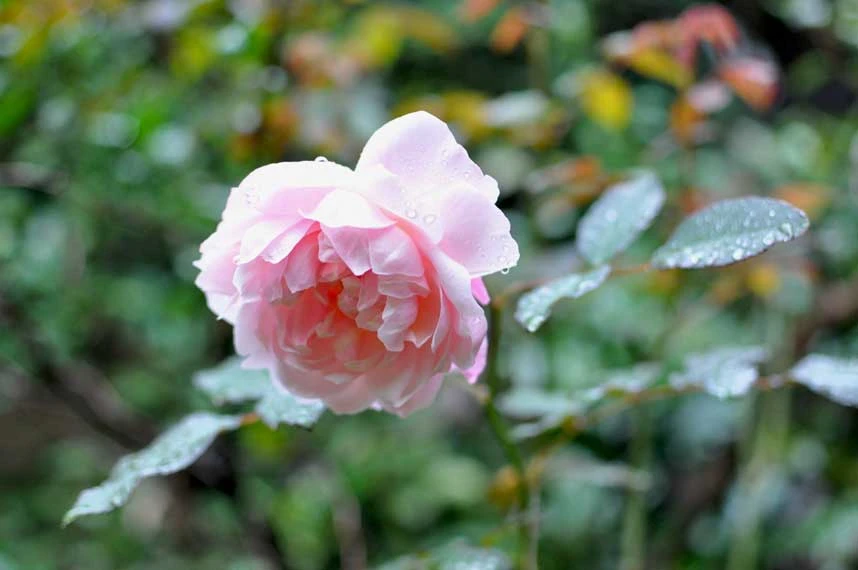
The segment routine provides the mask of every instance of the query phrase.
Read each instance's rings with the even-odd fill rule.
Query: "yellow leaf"
[[[352,50],[364,64],[371,68],[381,67],[392,64],[399,55],[403,44],[403,31],[400,20],[394,13],[382,10],[370,10],[361,14],[351,35],[347,48]]]
[[[214,44],[214,39],[210,31],[204,28],[184,28],[176,39],[176,43],[170,55],[170,64],[175,75],[182,77],[198,78],[206,72],[215,61],[217,56]]]
[[[626,57],[626,63],[629,68],[644,76],[661,81],[678,88],[683,88],[691,84],[693,77],[692,72],[671,54],[660,49],[648,48],[633,52]]]
[[[751,268],[746,277],[748,289],[754,294],[759,297],[765,298],[770,297],[776,293],[780,289],[781,283],[781,278],[777,266],[770,263],[758,262]]]
[[[633,109],[633,97],[631,89],[626,81],[616,74],[603,70],[588,72],[583,78],[580,96],[582,109],[587,117],[607,129],[614,130],[622,130],[629,124]]]

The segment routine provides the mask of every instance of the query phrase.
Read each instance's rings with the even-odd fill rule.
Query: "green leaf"
[[[581,255],[594,265],[604,264],[631,245],[640,234],[648,228],[663,206],[665,199],[664,189],[656,176],[647,172],[610,188],[594,203],[579,223],[576,246]]]
[[[603,266],[586,273],[578,274],[573,274],[551,281],[524,295],[519,299],[515,314],[516,320],[531,332],[535,332],[548,317],[552,306],[562,298],[577,298],[598,288],[607,278],[612,270],[609,266]]]
[[[846,359],[818,354],[811,354],[804,358],[790,371],[790,375],[795,381],[824,396],[842,405],[858,406],[858,359]]]
[[[293,425],[308,428],[315,424],[321,416],[325,409],[323,402],[316,400],[303,399],[295,397],[284,389],[270,384],[265,396],[257,403],[256,411],[263,423],[273,429],[282,424]]]
[[[63,524],[67,525],[81,516],[105,513],[123,505],[141,480],[147,477],[172,474],[188,467],[201,456],[221,432],[238,428],[241,424],[241,416],[227,416],[201,412],[188,416],[162,434],[148,447],[138,452],[124,457],[115,465],[109,478],[99,486],[85,490],[79,495],[75,503],[64,517]]]
[[[685,360],[685,370],[670,375],[670,384],[676,388],[681,389],[698,387],[710,394],[720,398],[736,397],[748,393],[759,377],[757,366],[767,358],[767,351],[761,347],[722,347],[705,353],[690,355]]]
[[[225,360],[216,367],[198,372],[194,376],[193,381],[195,386],[207,394],[215,404],[234,403],[260,399],[267,394],[272,383],[267,373],[261,370],[250,370],[241,368],[241,358],[236,356]]]
[[[471,547],[460,542],[456,542],[446,546],[424,554],[406,556],[380,566],[376,570],[512,570],[512,563],[504,553],[496,549]]]
[[[802,235],[809,228],[809,222],[804,212],[785,202],[771,198],[747,197],[722,201],[705,208],[683,221],[666,244],[656,251],[652,259],[653,265],[659,268],[698,268],[728,265],[761,253],[777,243],[790,241]]]
[[[217,404],[256,401],[256,412],[264,423],[273,429],[282,424],[293,425],[308,428],[317,422],[325,408],[321,401],[297,398],[283,388],[274,385],[266,371],[245,369],[241,367],[241,359],[233,356],[212,369],[198,372],[194,378],[194,384],[211,398]]]
[[[508,392],[500,400],[499,407],[507,415],[515,418],[552,417],[564,417],[570,415],[577,415],[585,411],[586,407],[583,402],[572,399],[558,393],[548,392],[537,389],[519,388]]]
[[[662,373],[662,364],[648,362],[639,364],[631,368],[611,372],[609,376],[597,385],[584,391],[583,398],[590,402],[597,402],[612,393],[636,394],[644,391],[658,380]]]

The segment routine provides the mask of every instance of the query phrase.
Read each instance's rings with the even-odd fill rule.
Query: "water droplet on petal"
[[[501,274],[506,275],[510,272],[510,268],[509,267],[505,267],[500,270],[500,272]]]
[[[328,162],[328,160],[326,157],[322,156],[318,156],[313,160],[316,162]]]
[[[411,219],[413,219],[417,217],[417,211],[412,208],[410,208],[406,210],[406,216]]]
[[[436,220],[437,216],[433,214],[428,214],[424,216],[423,220],[425,224],[429,225],[433,224]]]

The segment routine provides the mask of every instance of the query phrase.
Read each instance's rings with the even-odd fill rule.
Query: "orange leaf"
[[[734,92],[750,106],[758,111],[764,111],[770,108],[776,100],[779,86],[779,71],[773,62],[761,58],[749,57],[742,57],[726,61],[719,67],[719,77],[732,88]]]
[[[524,38],[530,26],[525,10],[520,7],[515,7],[508,10],[493,30],[490,41],[492,47],[497,51],[504,53],[512,51],[519,45]]]
[[[496,8],[501,0],[464,0],[460,7],[459,13],[464,21],[469,22],[475,22],[485,17]]]
[[[818,184],[808,183],[792,183],[781,186],[774,191],[773,196],[790,203],[806,212],[811,219],[819,218],[818,217],[830,202],[830,188]]]
[[[698,132],[705,119],[705,115],[689,101],[688,97],[682,96],[674,101],[670,109],[670,129],[675,138],[684,145],[691,145],[696,141]]]
[[[693,67],[695,63],[697,45],[701,42],[707,42],[719,53],[726,53],[736,48],[741,38],[741,32],[737,23],[729,11],[719,5],[709,4],[690,8],[684,11],[676,21],[678,32],[681,39],[679,57],[687,67]]]

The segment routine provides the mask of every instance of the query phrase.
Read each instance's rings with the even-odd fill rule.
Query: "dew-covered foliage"
[[[858,21],[852,0],[758,0],[711,5],[684,1],[512,0],[318,1],[312,0],[5,0],[0,12],[0,570],[155,570],[566,569],[833,570],[858,566],[858,116],[855,112]],[[262,365],[237,359],[230,323],[216,320],[195,283],[200,243],[215,230],[231,187],[266,162],[327,160],[354,167],[369,136],[392,117],[423,109],[445,121],[476,164],[499,183],[499,202],[521,252],[519,265],[489,276],[490,367],[474,385],[451,373],[434,405],[404,419],[376,411],[342,417],[273,386]],[[440,232],[449,214],[414,201],[401,211],[401,218]],[[496,421],[507,428],[506,446],[498,442]]]

